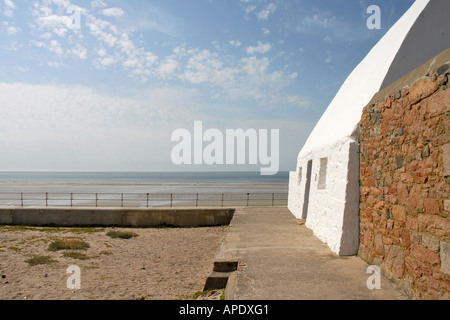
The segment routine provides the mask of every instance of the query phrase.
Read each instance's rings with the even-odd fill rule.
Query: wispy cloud
[[[88,87],[80,86],[34,85],[19,83],[10,84],[0,83],[0,148],[11,156],[0,159],[2,170],[17,169],[17,161],[9,161],[20,157],[20,168],[32,170],[127,170],[134,169],[151,171],[153,165],[166,165],[166,169],[170,168],[170,156],[171,152],[170,137],[172,131],[180,127],[191,126],[195,119],[209,119],[198,110],[199,101],[202,97],[198,90],[180,87],[162,88],[155,88],[143,91],[131,98],[124,98],[119,95],[100,93]],[[22,157],[23,152],[34,157]],[[148,150],[158,150],[157,154]]]
[[[201,96],[197,90],[180,87],[164,88],[155,88],[144,91],[132,98],[125,98],[118,95],[101,93],[85,86],[33,85],[21,83],[8,84],[0,82],[0,127],[13,130],[29,129],[39,131],[43,128],[54,130],[70,129],[79,130],[77,134],[82,134],[83,130],[90,128],[145,128],[151,126],[167,126],[171,123],[190,121],[202,115],[194,112]],[[11,99],[12,95],[16,99]]]
[[[34,20],[29,25],[34,36],[30,40],[31,45],[42,50],[49,50],[47,65],[54,68],[59,68],[70,65],[70,59],[79,60],[104,73],[110,69],[119,70],[141,84],[163,80],[172,85],[201,85],[206,87],[202,89],[214,96],[233,101],[237,101],[241,98],[245,100],[253,100],[258,105],[267,105],[273,102],[299,105],[292,99],[280,99],[285,94],[283,90],[296,80],[298,74],[294,71],[288,71],[286,67],[275,66],[273,57],[266,57],[274,48],[274,44],[258,40],[256,45],[244,45],[243,40],[234,39],[226,41],[229,46],[243,49],[233,50],[232,54],[223,54],[224,47],[217,41],[211,42],[215,49],[177,44],[169,53],[153,52],[150,44],[142,42],[142,32],[152,31],[167,32],[166,28],[179,22],[163,10],[147,3],[144,6],[154,15],[143,23],[141,18],[147,17],[143,12],[129,11],[129,7],[109,7],[105,0],[90,1],[90,7],[80,7],[82,18],[81,30],[73,30],[67,27],[72,22],[67,13],[67,8],[71,3],[67,0],[37,0],[32,4]],[[275,1],[241,0],[242,4],[247,6],[254,5],[258,8],[250,10],[258,19],[265,20],[278,9]],[[20,30],[11,26],[9,33],[12,35]],[[125,23],[130,19],[136,19],[132,25]],[[268,27],[263,29],[263,34],[270,34]],[[120,19],[109,19],[112,17],[120,17]],[[163,22],[167,17],[168,23]]]
[[[289,86],[298,76],[296,72],[287,73],[279,70],[272,70],[271,61],[268,57],[263,57],[252,55],[269,52],[271,46],[268,44],[259,43],[258,46],[247,48],[246,51],[249,55],[235,60],[223,57],[216,53],[205,49],[179,47],[175,51],[177,52],[173,56],[179,63],[177,67],[180,73],[171,75],[187,83],[199,85],[200,84],[207,85],[215,93],[210,95],[216,97],[220,96],[222,100],[237,102],[242,100],[249,101],[254,101],[260,106],[267,106],[271,104],[299,105],[299,99],[295,100],[282,98],[284,95],[283,90]],[[307,107],[306,98],[301,103],[302,107]]]
[[[302,21],[302,25],[303,25],[309,28],[331,28],[336,26],[337,22],[337,18],[329,12],[325,12],[323,13],[315,13],[311,15],[306,16]]]
[[[175,118],[166,118],[173,113],[164,113],[163,110],[172,110],[178,103],[178,111],[174,114],[183,114],[181,103],[175,102],[170,92],[158,93],[157,90],[146,93],[145,99],[129,99],[96,93],[92,89],[84,87],[62,87],[46,85],[8,84],[0,83],[0,126],[2,130],[0,137],[0,147],[10,155],[9,159],[3,157],[0,162],[3,170],[79,170],[125,170],[132,168],[151,171],[151,167],[145,167],[161,163],[170,164],[170,125],[180,125]],[[150,146],[159,150],[158,155],[147,151]],[[179,92],[179,95],[190,96],[185,92]],[[17,158],[22,159],[18,167]],[[129,154],[135,155],[130,159]],[[16,99],[9,99],[12,95]],[[35,156],[30,157],[24,154]]]
[[[217,53],[213,53],[208,50],[202,50],[195,48],[185,50],[186,55],[189,57],[185,66],[183,74],[179,75],[181,79],[193,84],[208,83],[214,86],[217,86],[225,88],[232,84],[235,80],[234,75],[237,71],[232,67],[226,66]]]
[[[118,17],[123,15],[124,13],[124,12],[121,8],[115,7],[114,8],[110,8],[102,10],[101,13],[102,14],[106,16],[113,17]]]
[[[229,44],[232,46],[236,47],[240,47],[242,44],[242,42],[237,40],[232,40],[228,42],[230,43]]]
[[[258,53],[263,54],[269,52],[272,47],[270,43],[263,43],[260,41],[259,41],[257,46],[250,46],[246,48],[246,49],[247,54],[254,55],[252,54]]]
[[[9,26],[7,29],[8,36],[9,35],[14,35],[20,31],[20,28],[15,27],[13,26]]]
[[[100,171],[129,170],[151,171],[158,170],[175,170],[170,159],[172,145],[170,141],[171,132],[178,128],[191,128],[195,120],[202,119],[207,127],[226,128],[232,127],[241,128],[283,128],[283,137],[306,135],[313,125],[309,122],[299,126],[299,122],[291,121],[248,120],[231,117],[222,123],[219,119],[202,114],[198,109],[199,100],[204,99],[198,90],[179,87],[151,89],[132,98],[125,98],[114,95],[101,94],[89,88],[81,86],[32,85],[19,83],[11,84],[0,83],[0,148],[10,156],[0,159],[2,170],[63,170],[67,171],[76,170]],[[289,153],[281,161],[289,161],[290,157],[294,158],[298,150],[290,147],[283,138],[282,154]],[[300,96],[290,96],[285,98],[298,105],[305,103]],[[13,95],[17,99],[8,99]],[[25,156],[33,153],[33,157]]]
[[[0,149],[12,157],[0,159],[1,168],[17,168],[18,159],[26,159],[25,153],[37,154],[38,169],[69,169],[57,165],[65,163],[80,164],[76,169],[101,170],[118,168],[152,170],[144,164],[158,162],[163,166],[169,162],[171,129],[191,126],[194,120],[201,120],[217,127],[249,125],[256,126],[291,128],[290,134],[297,137],[304,118],[314,121],[344,77],[370,43],[349,43],[376,37],[365,28],[361,7],[357,1],[347,7],[333,0],[314,1],[280,0],[247,0],[231,1],[224,6],[215,0],[202,5],[190,1],[60,0],[36,0],[30,1],[0,0],[0,77]],[[66,10],[72,5],[80,6],[81,28],[71,28],[73,15]],[[292,152],[293,164],[302,139],[290,139],[283,140]],[[328,78],[322,76],[331,66],[333,71]],[[262,122],[247,121],[256,118]],[[233,24],[228,18],[233,15]],[[158,150],[157,155],[149,150]],[[97,164],[89,167],[89,162]]]
[[[342,43],[365,40],[373,36],[366,28],[353,25],[352,22],[337,17],[333,12],[326,10],[324,11],[314,10],[309,12],[305,12],[304,15],[299,22],[294,23],[294,30],[297,32],[310,35],[323,36],[325,41],[329,43],[333,40],[333,42]]]
[[[263,20],[267,20],[271,14],[275,13],[277,6],[273,3],[269,3],[268,6],[259,12],[257,14],[258,19]]]
[[[86,48],[79,44],[77,44],[71,51],[72,54],[76,57],[80,59],[85,60],[87,59],[87,55],[88,53],[87,48]]]
[[[3,0],[4,4],[4,9],[3,14],[7,17],[12,17],[14,14],[14,10],[17,8],[12,0]]]

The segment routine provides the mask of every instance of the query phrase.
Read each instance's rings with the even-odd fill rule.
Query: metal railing
[[[110,207],[139,207],[143,208],[160,207],[238,207],[267,206],[271,207],[287,205],[287,193],[232,193],[202,194],[198,193],[192,194],[178,194],[174,193],[166,194],[136,193],[0,193],[0,207]]]

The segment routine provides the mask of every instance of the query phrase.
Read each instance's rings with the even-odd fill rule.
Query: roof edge
[[[387,87],[376,93],[368,104],[369,105],[373,104],[378,101],[388,98],[394,92],[399,92],[404,88],[414,83],[421,78],[427,75],[431,71],[436,71],[440,67],[445,64],[450,62],[450,47],[445,50],[419,67],[409,73],[400,79],[393,83]]]

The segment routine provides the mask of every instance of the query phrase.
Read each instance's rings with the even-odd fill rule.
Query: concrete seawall
[[[121,227],[140,228],[159,227],[163,226],[188,228],[197,227],[228,225],[233,217],[235,210],[227,208],[213,209],[204,209],[200,208],[192,209],[158,209],[120,208],[0,208],[0,225],[9,225],[69,227]]]

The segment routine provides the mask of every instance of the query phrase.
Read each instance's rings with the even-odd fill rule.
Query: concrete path
[[[381,276],[381,290],[368,290],[367,281],[372,274],[365,273],[369,265],[357,257],[338,257],[308,229],[304,225],[300,225],[287,208],[246,208],[237,210],[231,223],[229,231],[216,257],[216,261],[239,261],[239,268],[229,279],[227,289],[227,300],[386,300],[404,300],[408,297],[397,289],[394,284],[385,278]]]

